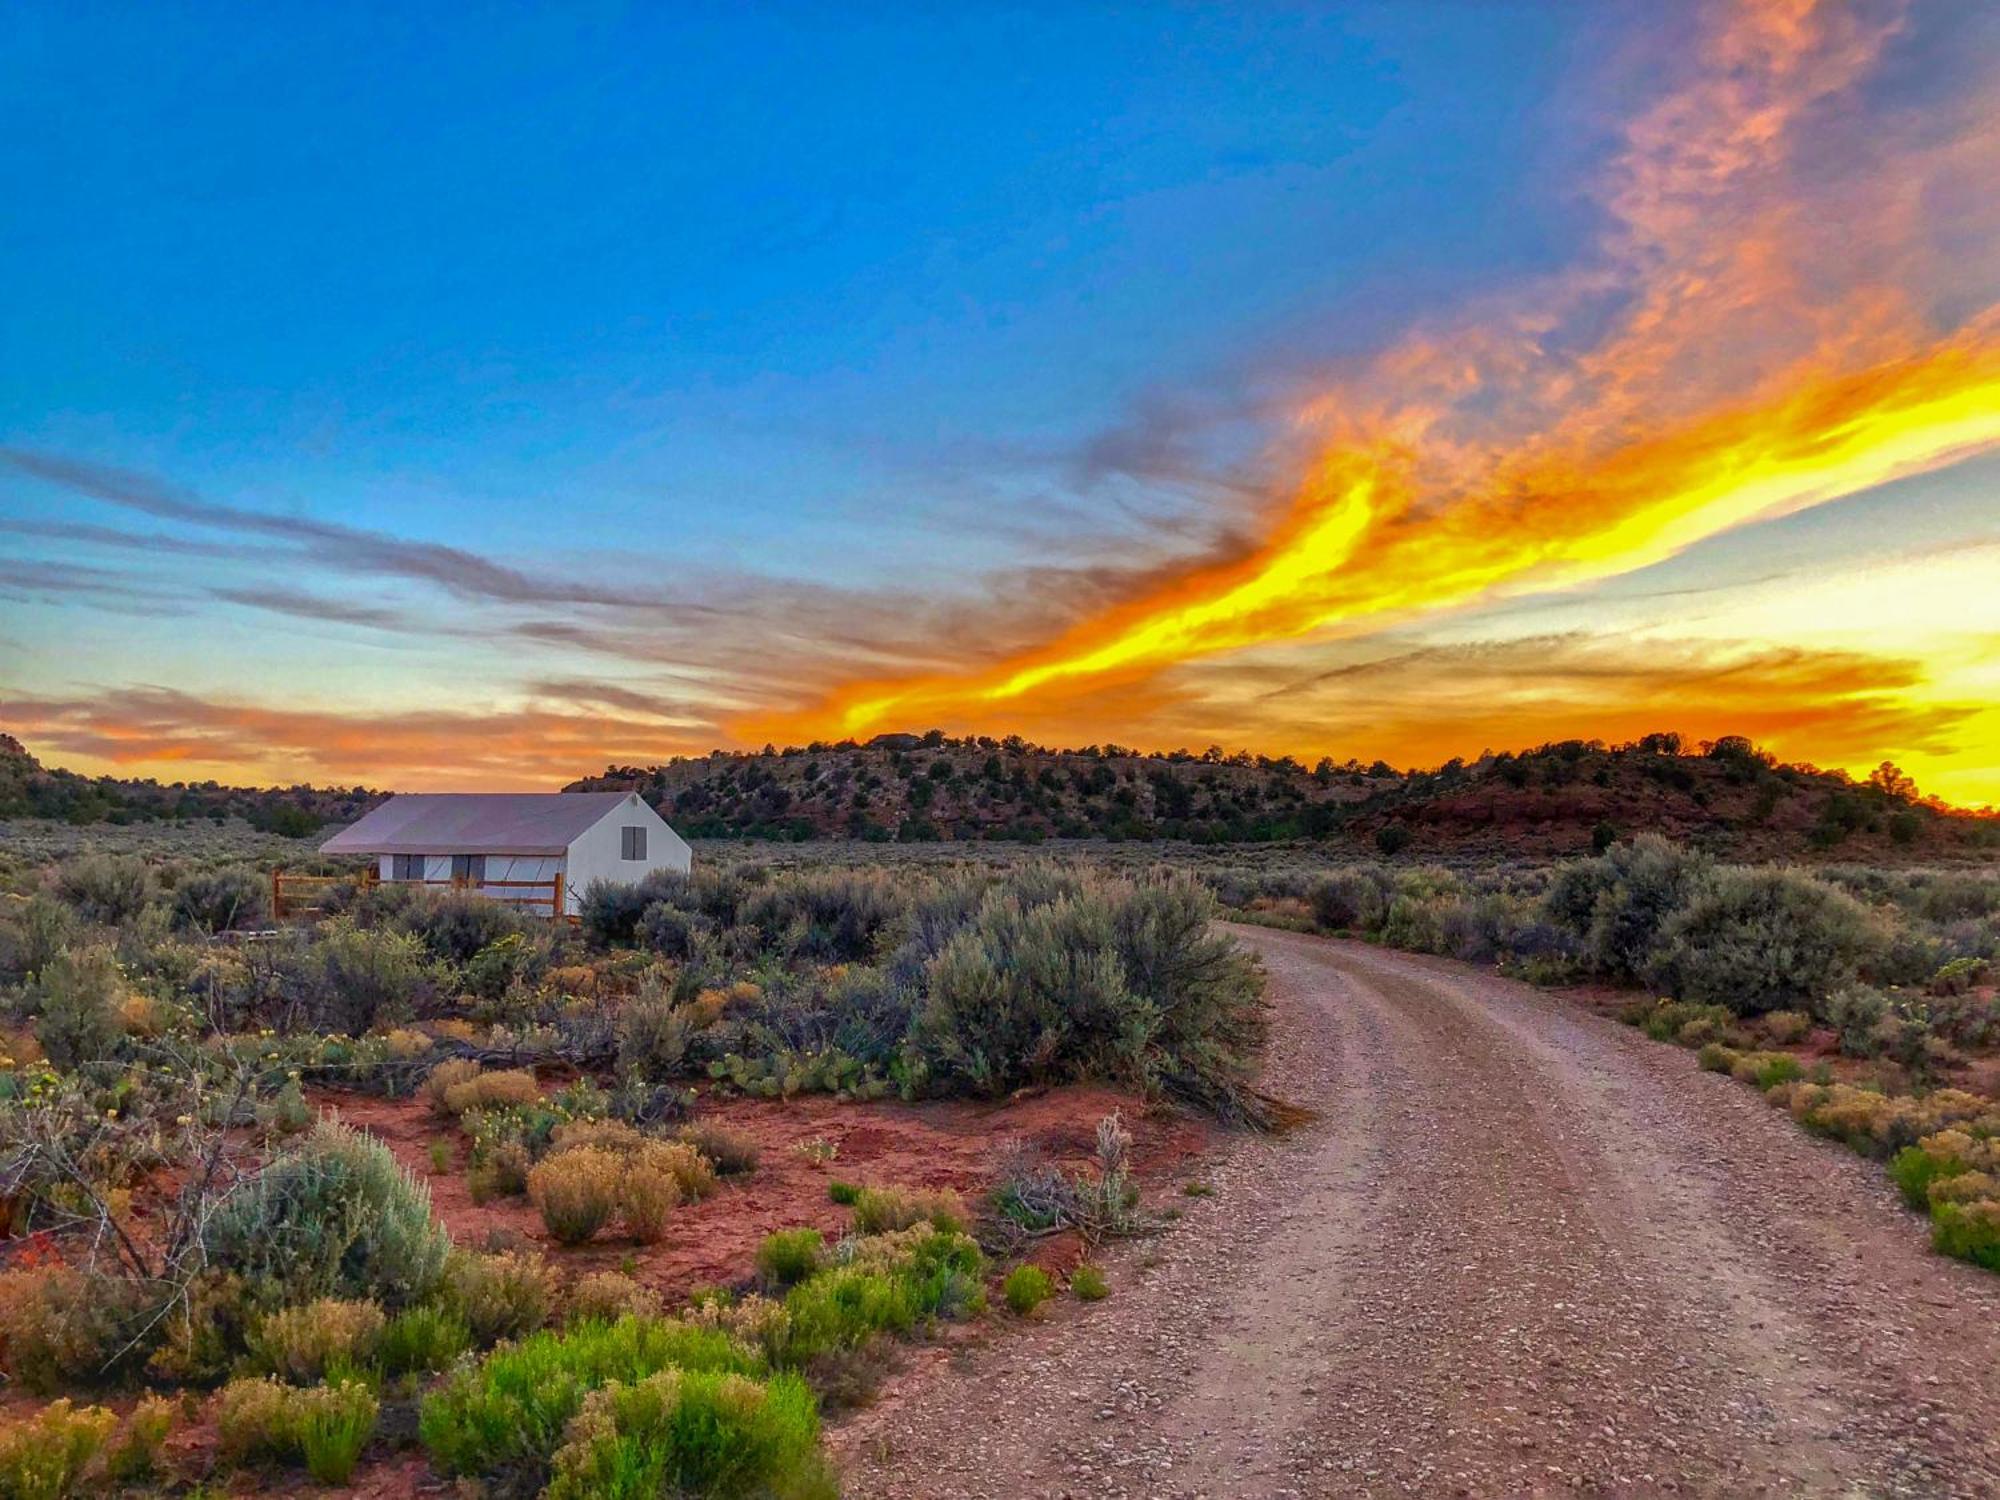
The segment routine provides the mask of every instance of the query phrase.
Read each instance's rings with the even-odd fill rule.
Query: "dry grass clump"
[[[651,1244],[663,1237],[672,1210],[683,1202],[701,1198],[714,1190],[717,1176],[709,1161],[689,1144],[649,1137],[622,1121],[579,1121],[557,1129],[555,1149],[528,1172],[528,1192],[552,1234],[565,1244],[580,1244],[593,1237],[615,1217],[631,1240]]]
[[[322,1299],[272,1312],[258,1322],[247,1339],[249,1358],[260,1370],[296,1385],[314,1385],[337,1367],[359,1368],[373,1359],[387,1320],[382,1308],[372,1302]]]
[[[649,1150],[624,1156],[617,1190],[619,1221],[628,1237],[641,1244],[657,1243],[664,1236],[670,1215],[686,1196],[670,1167],[657,1162]]]
[[[635,1127],[624,1121],[606,1118],[574,1120],[557,1126],[552,1133],[552,1149],[558,1151],[578,1148],[591,1147],[622,1154],[637,1149],[649,1139]]]
[[[585,1127],[566,1127],[560,1148],[535,1165],[528,1175],[528,1193],[552,1235],[564,1244],[584,1244],[616,1218],[629,1237],[643,1244],[661,1239],[673,1208],[714,1190],[715,1173],[705,1158],[685,1144],[644,1137],[627,1126],[599,1122]]]
[[[1802,1042],[1811,1031],[1814,1023],[1811,1016],[1800,1010],[1776,1010],[1768,1013],[1762,1018],[1761,1025],[1766,1037],[1776,1046],[1787,1047]]]
[[[231,1381],[218,1395],[215,1410],[219,1452],[225,1463],[303,1461],[313,1478],[325,1484],[345,1484],[374,1431],[379,1412],[378,1398],[367,1385],[353,1379],[302,1390],[262,1376]]]
[[[1768,1095],[1808,1128],[1841,1139],[1863,1154],[1886,1155],[1952,1126],[1984,1121],[2000,1128],[2000,1108],[1993,1101],[1958,1089],[1940,1089],[1924,1095],[1890,1095],[1841,1083],[1824,1085],[1797,1083]]]
[[[744,1175],[754,1171],[760,1159],[760,1147],[746,1134],[715,1121],[694,1121],[683,1127],[676,1136],[680,1141],[691,1146],[710,1162],[716,1173],[722,1176]]]
[[[455,1250],[445,1269],[444,1302],[463,1319],[474,1342],[482,1346],[532,1333],[545,1325],[556,1300],[557,1282],[553,1269],[538,1255],[523,1251],[487,1254]]]
[[[717,1187],[717,1175],[709,1160],[692,1146],[680,1141],[647,1141],[633,1156],[634,1165],[648,1172],[670,1176],[686,1199],[693,1201],[709,1196]]]
[[[45,1266],[0,1272],[0,1367],[14,1380],[36,1393],[55,1394],[67,1387],[98,1385],[118,1376],[144,1357],[143,1345],[135,1352],[132,1338],[151,1309],[145,1289],[126,1279],[93,1278],[70,1266]]]
[[[853,1222],[856,1233],[867,1235],[905,1229],[925,1222],[942,1231],[963,1232],[969,1220],[963,1201],[955,1191],[948,1189],[932,1190],[890,1187],[869,1187],[861,1190],[853,1204]]]
[[[495,1110],[532,1105],[541,1099],[541,1091],[532,1073],[525,1070],[504,1070],[495,1072],[479,1072],[446,1085],[438,1093],[434,1106],[447,1116],[457,1118],[475,1110]]]
[[[622,1272],[607,1270],[586,1275],[571,1285],[565,1297],[565,1322],[569,1324],[591,1321],[611,1323],[625,1316],[656,1318],[661,1315],[663,1303],[659,1295]]]
[[[0,1431],[0,1494],[11,1500],[58,1500],[80,1491],[84,1475],[117,1426],[116,1414],[101,1406],[77,1408],[66,1398],[57,1400],[33,1416],[12,1423]]]
[[[618,1210],[625,1173],[624,1161],[618,1154],[598,1147],[582,1147],[547,1156],[528,1173],[527,1192],[551,1235],[562,1244],[577,1245],[588,1241],[610,1222]]]

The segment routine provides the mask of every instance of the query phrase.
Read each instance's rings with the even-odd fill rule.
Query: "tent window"
[[[425,877],[425,855],[396,854],[392,856],[392,865],[391,878],[398,881],[422,881]]]
[[[647,829],[643,826],[635,827],[627,827],[621,829],[622,840],[621,855],[624,860],[643,860],[647,857],[646,844]]]
[[[453,855],[452,860],[452,877],[454,881],[476,884],[484,883],[486,876],[486,855]]]

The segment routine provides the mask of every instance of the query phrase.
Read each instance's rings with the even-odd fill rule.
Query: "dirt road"
[[[1695,1071],[1692,1057],[1523,986],[1447,962],[1286,933],[1241,929],[1268,966],[1276,1027],[1265,1080],[1273,1091],[1323,1111],[1319,1122],[1283,1137],[1235,1142],[1167,1234],[1110,1251],[1113,1299],[1088,1308],[1066,1301],[1047,1322],[947,1356],[832,1435],[853,1495],[898,1497],[1464,1495],[2000,1495],[2000,1278],[1929,1254],[1921,1221],[1898,1207],[1877,1166],[1807,1136],[1746,1087]]]

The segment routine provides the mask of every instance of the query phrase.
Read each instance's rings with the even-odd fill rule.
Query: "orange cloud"
[[[627,701],[622,714],[573,711],[545,704],[489,712],[447,711],[381,713],[292,710],[147,687],[68,699],[11,698],[4,705],[7,729],[54,764],[76,757],[122,770],[153,765],[171,766],[184,779],[257,777],[270,783],[383,784],[399,789],[553,789],[606,763],[650,763],[665,755],[708,748],[687,738],[662,713],[635,712]]]
[[[933,724],[963,728],[1018,724],[1092,693],[1108,695],[1099,724],[1116,725],[1138,687],[1188,662],[1281,642],[1364,634],[1504,597],[1575,588],[1655,564],[1721,532],[1829,503],[2000,445],[2000,331],[1991,312],[1948,329],[1935,327],[1905,279],[1928,260],[1918,152],[1885,155],[1866,182],[1824,183],[1801,162],[1802,146],[1876,61],[1897,20],[1866,24],[1843,6],[1778,0],[1716,8],[1693,75],[1632,122],[1601,191],[1607,225],[1596,257],[1524,298],[1453,330],[1415,334],[1301,404],[1297,420],[1320,448],[1295,490],[1271,509],[1261,543],[1245,556],[1200,560],[1026,650],[925,675],[848,680],[800,713],[747,715],[729,725],[743,739],[837,736]],[[1823,217],[1832,207],[1863,214],[1829,237]]]

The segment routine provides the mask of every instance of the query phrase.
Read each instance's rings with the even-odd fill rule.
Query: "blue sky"
[[[1544,5],[869,7],[15,7],[0,70],[0,438],[22,461],[0,471],[0,713],[57,761],[158,771],[440,782],[466,736],[550,736],[547,751],[474,768],[509,783],[761,736],[765,721],[836,723],[846,683],[921,682],[889,700],[965,727],[1180,744],[1232,732],[1271,748],[1369,751],[1355,707],[1302,701],[1266,724],[1220,679],[1273,653],[1304,669],[1363,648],[1317,601],[1252,641],[1206,638],[1091,701],[1000,703],[939,688],[1001,672],[1280,546],[1313,473],[1357,445],[1408,457],[1424,477],[1383,538],[1464,504],[1511,462],[1568,444],[1593,456],[1756,399],[1772,380],[1844,377],[1966,337],[1985,356],[1992,217],[1974,201],[1998,25],[1825,2],[1786,33],[1749,2],[1656,10]],[[1784,505],[1689,547],[1521,601],[1517,582],[1425,601],[1371,645],[1560,636],[1655,592],[1648,570],[1742,588],[1795,547],[1828,571],[1873,565],[1885,506],[1913,549],[1990,544],[1991,469],[1958,427],[1876,486]],[[1931,673],[1921,714],[1870,742],[1798,726],[1787,749],[1847,764],[1880,750],[1949,769],[1973,753]],[[1690,299],[1691,271],[1725,288],[1779,212],[1807,224],[1754,312]],[[1637,360],[1660,385],[1633,416],[1607,392],[1648,295],[1673,299],[1675,343]],[[451,720],[421,745],[370,763],[324,743],[419,706]],[[1715,168],[1744,100],[1788,131],[1741,170]],[[1574,730],[1591,705],[1563,702],[1499,731],[1528,739]],[[1970,652],[1973,638],[1907,644],[1898,671]],[[1407,759],[1432,754],[1453,726],[1438,715],[1398,741]],[[1925,184],[1922,211],[1861,209],[1898,181]],[[1522,555],[1560,551],[1561,518],[1524,524]],[[1646,216],[1663,182],[1699,201],[1694,215]],[[608,717],[592,682],[658,704]],[[1800,644],[1760,635],[1726,643],[1753,655]]]
[[[1249,385],[1245,369],[1357,347],[1437,295],[1546,263],[1575,202],[1535,187],[1566,148],[1540,110],[1566,55],[1551,12],[1279,9],[963,10],[944,24],[886,7],[858,25],[830,8],[698,17],[644,8],[543,15],[276,7],[206,21],[187,9],[40,8],[8,70],[11,199],[33,209],[0,246],[0,277],[34,293],[12,303],[0,401],[20,439],[171,474],[182,483],[435,537],[538,546],[551,507],[620,527],[684,526],[698,552],[738,557],[774,528],[840,531],[856,510],[925,515],[1064,482],[1066,462],[1153,392]],[[811,559],[813,573],[868,573],[867,557]]]

